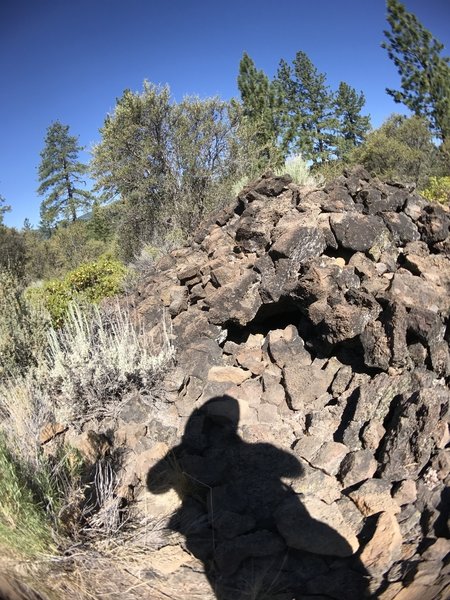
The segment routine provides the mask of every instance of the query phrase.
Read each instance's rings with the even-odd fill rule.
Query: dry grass
[[[97,416],[102,413],[106,414],[119,403],[124,393],[133,389],[137,389],[144,393],[151,390],[158,376],[174,356],[168,335],[165,335],[163,345],[156,350],[150,338],[142,328],[139,332],[132,323],[128,311],[118,305],[113,310],[103,311],[94,306],[90,314],[83,312],[79,306],[75,304],[70,307],[65,327],[61,330],[50,329],[48,337],[49,344],[46,359],[48,371],[46,377],[47,385],[57,397],[59,406],[70,410],[71,414],[66,416],[72,419]]]
[[[93,308],[88,314],[73,304],[64,328],[60,330],[48,327],[38,360],[22,361],[22,351],[8,354],[9,366],[0,382],[0,571],[11,573],[34,588],[46,598],[139,598],[148,584],[125,572],[114,556],[121,554],[129,565],[143,561],[143,551],[136,545],[125,551],[125,540],[131,541],[128,517],[117,497],[115,466],[106,460],[97,464],[92,480],[80,477],[81,463],[74,451],[64,448],[45,456],[39,439],[43,426],[50,423],[99,418],[120,408],[123,395],[131,390],[151,394],[160,374],[174,354],[167,334],[157,347],[143,329],[136,329],[126,308],[116,306],[107,310]],[[19,296],[12,289],[6,309],[14,300],[13,321],[21,323]],[[9,316],[7,324],[0,332],[2,347],[8,346],[5,332],[15,331]],[[18,339],[19,351],[28,336],[22,330]]]
[[[301,186],[316,188],[321,186],[324,182],[323,176],[311,174],[307,163],[299,154],[288,159],[283,166],[276,171],[276,175],[282,175],[286,173],[290,175],[294,183]]]

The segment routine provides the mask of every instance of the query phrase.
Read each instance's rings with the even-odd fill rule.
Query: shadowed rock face
[[[284,478],[301,479],[304,473],[301,463],[294,455],[266,442],[247,443],[237,435],[239,420],[239,402],[231,396],[221,396],[210,400],[193,412],[187,423],[181,443],[169,451],[148,473],[147,486],[150,492],[158,495],[175,488],[182,504],[168,521],[168,527],[184,537],[187,550],[203,563],[205,571],[217,599],[230,600],[239,596],[238,589],[244,595],[247,583],[254,577],[268,589],[276,582],[275,590],[283,596],[301,598],[310,591],[310,582],[299,574],[282,568],[286,562],[295,560],[299,566],[309,561],[313,555],[324,571],[339,558],[347,576],[346,583],[339,592],[340,597],[366,597],[367,581],[364,566],[353,556],[360,546],[353,528],[337,506],[332,507],[312,494],[300,495],[283,482]]]
[[[164,381],[165,397],[148,419],[173,428],[173,434],[159,454],[148,462],[146,499],[162,498],[152,478],[170,454],[176,458],[182,472],[204,488],[200,499],[169,485],[178,494],[166,526],[184,537],[184,548],[202,562],[218,599],[228,598],[231,587],[251,572],[272,577],[278,568],[279,598],[310,597],[341,599],[364,597],[392,598],[446,598],[450,584],[448,564],[450,547],[448,485],[450,480],[449,387],[450,244],[448,211],[428,203],[411,189],[373,179],[361,168],[353,169],[323,190],[300,189],[287,178],[267,176],[244,189],[236,202],[212,217],[196,234],[192,246],[164,257],[135,298],[136,315],[158,336],[164,318],[172,333],[177,352],[176,364]],[[220,396],[224,411],[237,406],[240,418],[227,442],[217,428],[207,442],[192,442],[196,422]],[[202,544],[186,528],[186,515],[198,515]],[[146,442],[148,447],[161,441],[155,434]],[[233,598],[247,598],[240,585]],[[213,519],[208,501],[220,508]]]

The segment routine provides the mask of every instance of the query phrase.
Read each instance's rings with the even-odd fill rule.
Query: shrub
[[[373,175],[385,180],[391,179],[405,183],[414,183],[420,187],[427,181],[438,161],[438,151],[432,141],[432,137],[427,124],[425,120],[417,116],[408,117],[393,114],[380,127],[369,134],[363,144],[348,154],[346,161],[350,164],[361,164]]]
[[[323,178],[320,176],[315,176],[311,173],[307,163],[299,154],[290,158],[286,161],[284,166],[280,168],[276,171],[276,175],[282,175],[286,173],[290,175],[295,183],[299,185],[313,187],[320,187],[323,183]]]
[[[37,300],[41,300],[50,314],[53,324],[57,327],[61,326],[67,313],[70,303],[75,300],[82,303],[98,303],[103,299],[117,295],[121,292],[124,278],[127,271],[122,263],[107,255],[96,261],[84,264],[69,273],[61,280],[53,280],[46,283],[40,288],[33,288],[29,295]]]
[[[128,311],[118,306],[113,310],[107,311],[94,307],[89,311],[82,311],[78,304],[70,304],[64,326],[61,330],[50,329],[48,334],[47,371],[46,377],[49,395],[58,399],[60,404],[70,411],[70,419],[83,414],[92,416],[100,412],[106,412],[117,403],[123,393],[132,389],[150,390],[156,376],[172,357],[172,348],[166,336],[158,348],[144,331],[138,332],[131,322]]]
[[[450,177],[430,177],[429,180],[428,185],[421,193],[423,197],[430,201],[438,202],[444,204],[450,204]]]
[[[24,275],[27,258],[27,252],[23,237],[16,229],[6,227],[0,223],[0,246],[1,250],[0,257],[0,269],[8,270],[20,279]]]
[[[8,272],[0,271],[0,380],[9,374],[25,373],[31,365],[36,365],[45,342],[46,330],[49,324],[48,317],[39,305],[32,305],[24,295],[21,287],[15,277]]]
[[[40,469],[31,469],[29,465],[13,456],[8,447],[4,438],[0,436],[0,545],[5,554],[16,554],[27,557],[33,557],[40,554],[49,553],[55,550],[55,545],[52,535],[51,519],[47,510],[56,508],[54,500],[56,495],[51,485],[51,477],[43,463]]]
[[[31,558],[46,554],[56,553],[57,547],[62,541],[63,537],[68,531],[70,516],[74,508],[74,499],[79,507],[83,496],[81,483],[82,461],[78,452],[71,448],[62,447],[52,456],[45,456],[34,440],[34,452],[23,454],[23,447],[16,445],[17,438],[13,439],[0,432],[0,496],[2,500],[0,504],[0,547],[4,554],[25,558]]]

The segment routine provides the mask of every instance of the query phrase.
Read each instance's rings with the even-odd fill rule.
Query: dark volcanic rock
[[[331,216],[330,223],[333,231],[339,244],[343,247],[355,251],[367,251],[371,249],[380,237],[386,233],[386,229],[382,220],[378,216],[355,214],[345,214],[335,214]]]
[[[448,558],[450,479],[450,322],[450,262],[449,211],[427,202],[409,187],[375,180],[359,166],[320,190],[298,188],[289,178],[268,174],[246,187],[233,203],[207,220],[189,248],[176,250],[159,262],[135,298],[136,315],[162,347],[168,336],[175,349],[174,364],[162,378],[156,395],[124,407],[118,433],[111,436],[129,456],[124,484],[132,490],[144,519],[164,519],[174,535],[161,550],[183,556],[186,565],[165,576],[169,583],[205,573],[218,598],[240,600],[249,597],[244,583],[257,576],[264,592],[279,584],[283,600],[297,598],[405,600],[416,597],[442,600],[450,586]],[[164,455],[175,471],[166,495],[143,485],[145,474]]]

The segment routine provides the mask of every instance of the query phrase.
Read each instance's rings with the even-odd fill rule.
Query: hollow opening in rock
[[[227,340],[243,345],[247,340],[250,334],[261,334],[266,337],[270,331],[284,329],[289,325],[294,325],[312,358],[330,358],[334,356],[345,365],[350,365],[355,372],[363,372],[372,375],[379,373],[380,369],[367,367],[364,363],[364,350],[359,336],[333,344],[326,340],[326,333],[321,325],[314,325],[303,313],[298,304],[290,298],[282,298],[277,302],[262,305],[252,321],[243,327],[234,323],[223,325],[228,331]]]
[[[323,255],[332,258],[343,258],[347,264],[355,253],[354,250],[347,249],[340,246],[336,249],[329,246],[328,245],[326,249],[323,253]]]

